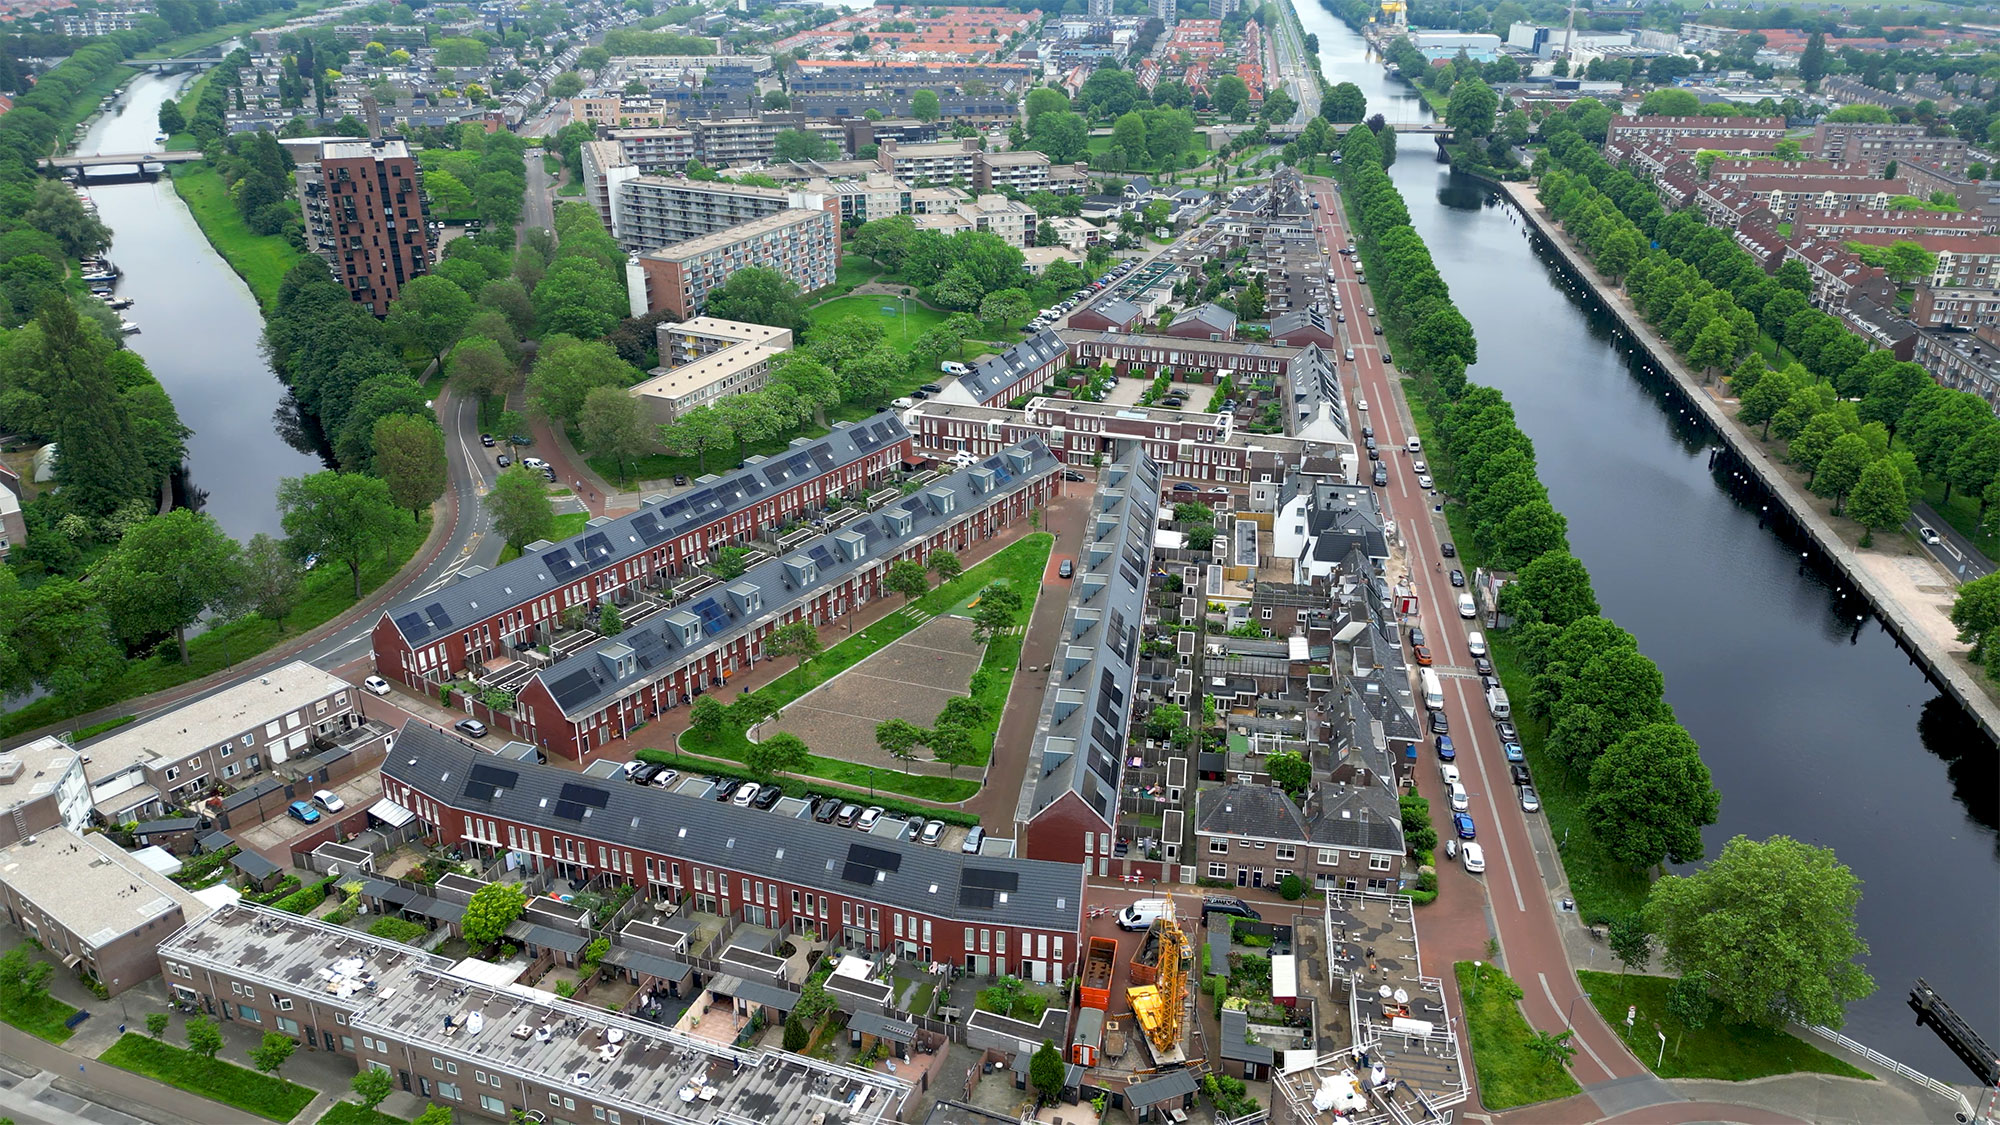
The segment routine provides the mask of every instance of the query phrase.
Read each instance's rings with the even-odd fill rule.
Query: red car
[[[1417,665],[1427,667],[1433,665],[1433,657],[1427,646],[1419,645],[1413,648],[1414,659]]]

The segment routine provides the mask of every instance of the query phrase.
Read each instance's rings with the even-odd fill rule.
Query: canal
[[[164,175],[157,182],[92,185],[88,192],[115,238],[108,255],[123,271],[117,293],[135,301],[122,315],[141,326],[141,332],[125,341],[143,358],[169,394],[184,424],[191,428],[185,490],[233,537],[245,542],[258,531],[281,535],[275,497],[278,480],[323,469],[321,458],[289,445],[273,418],[288,396],[259,349],[263,322],[258,304],[244,283],[210,245]],[[157,151],[157,112],[164,99],[181,91],[193,75],[145,75],[128,84],[113,109],[92,125],[78,151],[85,154]]]
[[[1855,594],[1801,558],[1812,546],[1766,523],[1765,498],[1739,484],[1724,456],[1712,469],[1709,454],[1722,440],[1668,394],[1669,380],[1651,372],[1529,233],[1522,219],[1488,188],[1437,163],[1429,136],[1403,137],[1392,175],[1458,304],[1477,332],[1481,357],[1470,376],[1505,392],[1534,447],[1553,502],[1567,517],[1572,548],[1589,569],[1604,612],[1632,633],[1665,675],[1668,703],[1699,744],[1723,798],[1719,822],[1704,835],[1710,857],[1735,834],[1763,838],[1780,833],[1830,848],[1864,881],[1858,918],[1878,992],[1850,1008],[1846,1033],[1937,1078],[1964,1083],[1968,1071],[1903,1005],[1913,978],[1924,975],[1978,1030],[2000,1034],[2000,970],[1992,951],[2000,910],[2000,791],[1994,748],[1954,703],[1936,689]],[[1318,36],[1326,78],[1357,83],[1390,121],[1425,118],[1421,101],[1365,54],[1361,38],[1311,0],[1300,0],[1304,30]]]

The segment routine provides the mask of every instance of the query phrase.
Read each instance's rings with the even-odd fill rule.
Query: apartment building
[[[616,636],[578,650],[535,672],[518,690],[515,707],[501,714],[474,702],[473,713],[556,756],[586,763],[607,744],[672,707],[683,706],[764,658],[763,642],[772,630],[799,620],[825,627],[883,595],[882,580],[894,560],[927,558],[936,550],[963,551],[1042,510],[1061,490],[1057,461],[1043,444],[1031,441],[934,482],[915,493],[752,566],[741,577],[639,620]]]
[[[1607,157],[1611,146],[1633,143],[1647,143],[1684,138],[1700,139],[1704,142],[1712,138],[1730,138],[1746,141],[1770,140],[1773,144],[1784,137],[1786,123],[1782,117],[1739,117],[1654,115],[1635,117],[1614,117],[1606,130]],[[1839,155],[1822,152],[1823,158],[1831,160],[1847,159]]]
[[[159,970],[155,952],[161,942],[188,922],[202,918],[210,909],[203,901],[147,866],[102,833],[83,833],[58,824],[27,835],[0,851],[0,908],[9,922],[69,969],[93,977],[114,995],[150,979]]]
[[[948,184],[960,179],[969,184],[974,182],[980,153],[974,137],[926,144],[902,145],[893,140],[885,139],[879,143],[877,160],[882,169],[911,184]]]
[[[1978,315],[1979,324],[1972,331],[1923,328],[1916,332],[1913,359],[1927,369],[1941,386],[1978,395],[2000,410],[2000,328],[1996,328],[1995,312],[2000,312],[2000,295],[1989,292],[1985,307]],[[1963,303],[1972,299],[1967,297],[1950,298]],[[1918,300],[1921,304],[1924,296],[1920,292]]]
[[[1275,888],[1294,875],[1314,890],[1366,890],[1385,894],[1399,889],[1407,854],[1393,773],[1363,768],[1347,771],[1357,782],[1315,780],[1307,793],[1304,808],[1275,786],[1236,783],[1200,790],[1195,816],[1196,860],[1203,878],[1226,881],[1245,888]]]
[[[1802,240],[1789,244],[1783,260],[1804,263],[1813,279],[1812,303],[1821,309],[1834,312],[1844,309],[1852,296],[1866,296],[1878,303],[1893,303],[1896,296],[1895,288],[1880,268],[1869,266],[1843,243],[1829,240]]]
[[[792,347],[792,333],[787,329],[704,317],[681,323],[662,323],[655,329],[662,366],[652,370],[644,381],[630,389],[656,423],[668,424],[696,406],[710,405],[725,395],[753,392],[767,385],[772,364]]]
[[[153,818],[201,797],[217,784],[239,785],[261,771],[320,750],[346,746],[371,768],[394,740],[387,725],[371,722],[361,713],[357,690],[350,683],[303,661],[294,661],[147,719],[120,728],[82,746],[94,809],[106,822]]]
[[[980,154],[974,166],[973,188],[981,193],[1011,188],[1024,195],[1051,189],[1052,162],[1046,154],[1032,150]]]
[[[994,234],[1011,246],[1018,248],[1032,248],[1037,240],[1037,213],[1032,207],[999,194],[983,194],[948,211],[939,211],[915,217],[916,229],[938,231],[948,236],[963,231],[976,231]]]
[[[1839,211],[1853,209],[1886,210],[1891,199],[1908,193],[1908,184],[1902,180],[1858,180],[1843,178],[1824,179],[1808,176],[1771,175],[1746,177],[1740,180],[1707,185],[1697,191],[1696,202],[1706,216],[1718,216],[1726,210],[1719,201],[1728,198],[1762,205],[1781,221],[1787,221],[1799,210]]]
[[[827,210],[830,204],[824,197],[809,192],[641,174],[619,179],[610,195],[613,235],[628,252],[643,252],[730,230],[744,224],[794,209]]]
[[[616,146],[623,162],[636,166],[644,173],[678,173],[692,160],[701,159],[701,152],[696,134],[690,126],[618,129],[608,131],[607,140]]]
[[[1180,338],[1149,334],[1130,334],[1060,329],[1057,333],[1068,345],[1072,366],[1090,367],[1109,362],[1120,376],[1137,371],[1148,377],[1159,370],[1198,371],[1210,377],[1226,373],[1236,377],[1288,377],[1294,362],[1303,354],[1304,349],[1229,340]]]
[[[1822,123],[1815,127],[1812,148],[1825,161],[1866,163],[1878,176],[1883,175],[1889,162],[1915,162],[1961,173],[1967,168],[1969,147],[1963,138],[1934,136],[1924,126],[1916,124]]]
[[[801,113],[762,113],[758,115],[691,120],[686,125],[694,134],[696,150],[703,162],[712,166],[768,161],[775,158],[777,135],[790,130],[801,130],[815,133],[838,149],[844,142],[845,133],[838,123],[811,118]]]
[[[429,269],[428,205],[423,193],[421,169],[406,143],[400,139],[322,141],[317,161],[299,166],[294,177],[304,216],[308,241],[327,261],[355,301],[368,305],[377,316],[384,316],[403,285]]]
[[[1824,180],[1869,180],[1881,178],[1880,171],[1864,162],[1843,162],[1826,160],[1775,161],[1767,159],[1738,159],[1716,159],[1710,167],[1708,179],[1712,181],[1742,181],[1757,177],[1777,175],[1813,177]]]
[[[1923,236],[1944,235],[1977,235],[1986,232],[1987,223],[1978,216],[1959,212],[1896,211],[1861,209],[1829,210],[1802,208],[1793,214],[1793,237],[1843,237],[1863,235]]]
[[[1936,256],[1935,268],[1929,276],[1929,285],[1947,288],[1972,288],[2000,286],[2000,235],[1895,235],[1870,234],[1845,236],[1844,242],[1885,247],[1901,242],[1913,242]]]
[[[91,823],[93,809],[82,754],[68,743],[48,736],[0,752],[0,847],[60,825],[78,833]]]
[[[708,294],[740,269],[755,267],[777,270],[807,293],[833,284],[840,253],[839,220],[833,211],[821,209],[791,209],[764,216],[714,233],[644,252],[636,261],[637,285],[631,285],[633,271],[628,268],[628,283],[636,313],[642,299],[647,312],[665,311],[678,318],[698,317],[706,307]]]
[[[495,762],[461,741],[414,723],[404,750],[383,772],[384,794],[434,828],[441,842],[486,857],[505,851],[519,855],[528,869],[571,879],[633,884],[647,901],[677,903],[692,897],[695,910],[726,915],[788,934],[805,934],[865,954],[890,954],[917,964],[945,962],[982,976],[1005,972],[1035,982],[1060,982],[1072,971],[1079,954],[1084,872],[1076,863],[960,854],[821,823],[616,781],[597,783],[555,766]]]
[[[1968,331],[2000,324],[2000,287],[1959,288],[1919,286],[1913,300],[1910,320],[1919,328],[1950,328]]]
[[[394,1074],[397,1084],[427,1101],[446,1106],[461,1120],[544,1120],[638,1125],[668,1116],[662,1106],[676,1104],[672,1117],[810,1125],[838,1103],[842,1123],[888,1125],[904,1115],[913,1091],[893,1075],[790,1053],[738,1048],[515,983],[516,969],[471,959],[455,962],[394,941],[368,939],[354,930],[241,902],[184,925],[159,944],[154,964],[178,1000],[232,1022],[294,1038],[309,1052],[325,1051]],[[466,785],[459,779],[451,796],[461,801]]]
[[[371,632],[377,673],[426,690],[469,671],[520,659],[520,653],[551,640],[556,617],[567,609],[624,597],[628,589],[655,589],[708,563],[721,547],[741,545],[836,498],[859,498],[883,485],[911,451],[909,433],[893,414],[884,413],[855,424],[839,423],[823,439],[799,439],[783,454],[751,458],[743,469],[703,481],[690,493],[646,497],[637,513],[593,520],[583,533],[557,544],[533,543],[517,560],[473,573],[385,612]]]

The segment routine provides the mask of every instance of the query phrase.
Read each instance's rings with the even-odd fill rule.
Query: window
[[[488,1112],[498,1115],[504,1115],[506,1111],[505,1102],[501,1099],[486,1095],[481,1095],[479,1101],[482,1108]]]
[[[1294,845],[1286,844],[1278,844],[1275,849],[1275,859],[1280,860],[1291,860],[1295,859],[1295,849]]]
[[[1210,863],[1208,866],[1208,877],[1220,879],[1228,877],[1228,868],[1226,864],[1222,863]]]
[[[1392,861],[1390,857],[1385,855],[1375,855],[1370,857],[1369,866],[1370,871],[1386,871],[1391,869]]]
[[[300,1026],[296,1021],[286,1017],[275,1017],[275,1024],[281,1032],[295,1037],[299,1034]]]
[[[1332,849],[1318,849],[1317,862],[1323,865],[1335,865],[1338,861],[1338,854],[1336,850]]]
[[[279,1011],[288,1011],[293,1010],[293,1001],[287,998],[278,998],[276,1001],[276,1006]]]
[[[462,1100],[462,1094],[459,1085],[455,1083],[440,1081],[436,1086],[441,1097],[455,1101]]]
[[[1215,838],[1211,838],[1209,842],[1209,852],[1212,854],[1227,854],[1229,849],[1228,841],[1225,839]]]
[[[237,1005],[239,1017],[246,1022],[261,1023],[261,1014],[255,1009],[247,1005]]]

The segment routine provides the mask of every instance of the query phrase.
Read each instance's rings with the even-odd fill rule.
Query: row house
[[[1275,786],[1232,783],[1199,791],[1195,821],[1196,861],[1201,877],[1251,889],[1275,888],[1294,875],[1313,890],[1392,892],[1400,888],[1407,853],[1393,775],[1363,768],[1349,772],[1355,781],[1315,780],[1302,808]]]
[[[974,365],[970,371],[947,384],[934,396],[936,401],[978,406],[1004,405],[1019,397],[1040,391],[1052,384],[1070,364],[1069,351],[1061,334],[1055,331],[1043,330],[998,354]]]
[[[1057,333],[1067,342],[1073,365],[1088,367],[1110,362],[1120,376],[1139,371],[1148,377],[1161,370],[1200,375],[1209,381],[1224,373],[1239,381],[1277,380],[1288,377],[1293,364],[1305,349],[1238,341],[1178,338],[1151,334],[1129,334],[1063,329]]]
[[[451,1110],[456,1120],[594,1122],[604,1125],[639,1125],[668,1117],[692,1119],[693,1110],[667,1115],[662,1107],[678,1100],[718,1120],[803,1125],[827,1116],[828,1090],[841,1089],[840,1120],[855,1125],[891,1125],[905,1114],[914,1090],[896,1076],[792,1053],[735,1047],[515,983],[519,968],[470,959],[457,961],[325,923],[244,902],[223,907],[170,933],[158,946],[153,962],[179,1003],[231,1025],[290,1038],[310,1052],[323,1052],[392,1074],[398,1087]],[[748,1001],[736,1000],[738,1016],[749,1018]],[[712,981],[710,997],[731,1003]]]
[[[1880,303],[1894,300],[1895,288],[1880,268],[1869,266],[1853,251],[1840,242],[1812,240],[1794,243],[1787,248],[1785,261],[1802,261],[1811,273],[1813,282],[1811,298],[1815,306],[1828,311],[1844,309],[1852,295],[1864,294]]]
[[[1972,331],[1925,328],[1916,332],[1912,358],[1927,369],[1942,387],[1977,394],[2000,411],[2000,327],[1996,327],[1991,306],[1982,315],[1986,318]]]
[[[383,767],[383,796],[416,815],[433,843],[490,859],[505,851],[529,870],[605,888],[629,883],[647,901],[674,906],[690,898],[694,910],[835,944],[868,955],[888,954],[917,964],[948,963],[982,976],[1006,973],[1037,982],[1061,982],[1073,969],[1079,949],[1085,870],[1074,862],[966,854],[757,809],[612,780],[597,781],[553,765],[494,761],[475,747],[424,724],[414,724],[395,760]]]
[[[1890,351],[1898,361],[1912,361],[1920,334],[1915,325],[1895,308],[1879,304],[1867,296],[1858,295],[1850,298],[1849,304],[1842,312],[1843,320],[1849,329],[1869,342],[1871,347]]]
[[[1825,210],[1852,208],[1886,209],[1890,200],[1909,191],[1904,180],[1857,180],[1772,175],[1745,178],[1731,183],[1750,197],[1761,197],[1765,205],[1783,221],[1802,208]]]
[[[1712,181],[1746,181],[1753,178],[1780,175],[1787,177],[1810,177],[1826,180],[1870,180],[1880,178],[1879,171],[1865,163],[1818,160],[1782,161],[1737,158],[1733,159],[1718,159],[1711,165],[1708,178]]]
[[[465,568],[455,581],[385,612],[371,632],[377,673],[426,690],[490,662],[507,660],[552,638],[555,621],[565,610],[630,598],[632,591],[663,586],[709,563],[722,547],[745,545],[786,523],[822,512],[837,499],[863,497],[893,477],[910,453],[910,434],[893,414],[884,413],[857,423],[839,423],[822,439],[797,439],[783,453],[749,459],[744,468],[719,477],[705,477],[680,495],[647,497],[635,514],[592,520],[582,533],[556,544],[532,543],[519,558],[491,569]]]
[[[1956,288],[1921,286],[1914,297],[1910,319],[1919,328],[1952,328],[1967,331],[2000,324],[2000,287]]]
[[[1742,220],[1732,232],[1733,240],[1767,273],[1773,273],[1782,263],[1789,248],[1786,240],[1770,217],[1767,210]]]
[[[1969,148],[1964,138],[1935,136],[1924,125],[1912,124],[1846,122],[1823,123],[1815,127],[1811,148],[1821,159],[1834,162],[1864,163],[1881,175],[1890,163],[1916,162],[1961,173],[1967,167]]]
[[[330,746],[345,745],[378,759],[394,738],[387,726],[369,721],[361,712],[357,690],[351,683],[302,661],[293,661],[113,732],[83,746],[84,762],[96,813],[108,823],[150,818],[205,797],[217,785],[237,786],[267,768]]]
[[[1936,256],[1937,262],[1928,282],[1933,286],[1948,288],[1977,288],[2000,285],[2000,235],[1947,236],[1926,235],[1908,236],[1876,235],[1856,235],[1847,237],[1847,242],[1886,247],[1901,242],[1913,242]]]
[[[1658,115],[1635,117],[1614,117],[1607,128],[1607,158],[1611,146],[1625,143],[1676,138],[1698,139],[1704,143],[1711,139],[1729,138],[1779,141],[1783,139],[1787,127],[1784,118],[1779,116],[1763,117]]]
[[[979,462],[824,535],[817,536],[639,622],[618,635],[574,651],[534,673],[519,689],[513,708],[500,713],[471,702],[473,713],[554,755],[580,762],[659,714],[717,688],[764,657],[764,641],[773,630],[801,620],[823,628],[883,595],[882,581],[892,563],[901,558],[924,560],[940,549],[961,552],[1044,509],[1062,491],[1058,463],[1042,443],[1030,442]]]
[[[1677,167],[1684,161],[1691,167],[1696,153],[1706,150],[1741,156],[1772,154],[1782,134],[1766,133],[1740,137],[1685,135],[1655,136],[1642,130],[1618,136],[1608,136],[1603,148],[1607,161],[1618,166],[1641,162],[1641,152],[1675,152],[1679,157],[1656,156],[1648,161],[1663,166]]]
[[[1942,193],[1955,200],[1962,211],[1979,216],[1986,223],[1989,230],[2000,229],[2000,185],[1984,179],[1974,179],[1963,170],[1950,170],[1913,160],[1899,165],[1899,174],[1909,181],[1912,194],[1926,199]]]
[[[1959,212],[1920,211],[1855,208],[1833,210],[1802,208],[1793,215],[1793,233],[1795,237],[1841,237],[1863,235],[1925,236],[1940,235],[1975,235],[1989,232],[1987,223],[1978,216]]]
[[[1116,855],[1122,776],[1137,699],[1141,628],[1151,574],[1162,478],[1159,466],[1137,448],[1106,467],[1090,503],[1071,588],[1041,706],[1014,819],[1021,856],[1083,865],[1088,875],[1170,879],[1180,863],[1178,842],[1168,842],[1160,862]]]
[[[1728,230],[1745,224],[1774,225],[1783,220],[1772,210],[1770,197],[1750,192],[1741,183],[1712,183],[1696,186],[1689,200],[1700,212],[1706,222]]]

